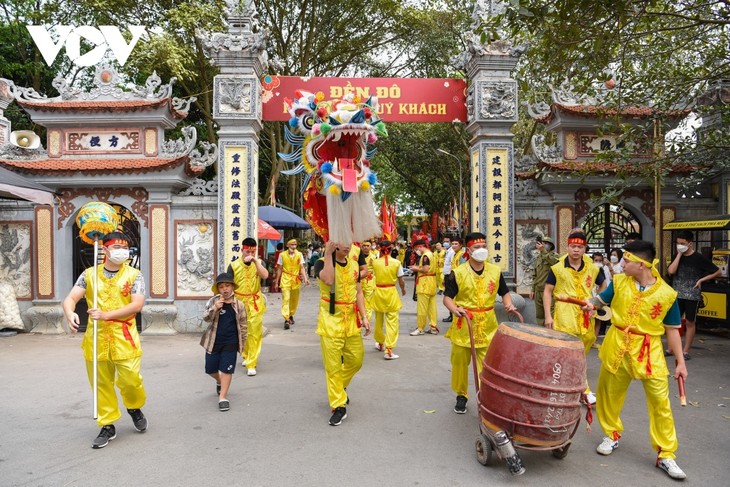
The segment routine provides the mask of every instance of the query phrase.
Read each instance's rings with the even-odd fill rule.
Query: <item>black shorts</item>
[[[680,316],[684,316],[687,321],[696,321],[696,317],[699,304],[699,301],[695,300],[680,299],[678,298],[677,300],[680,312]]]
[[[215,347],[212,353],[206,353],[205,358],[205,374],[213,374],[220,371],[220,372],[228,374],[233,374],[235,370],[237,358],[237,344],[225,345],[221,347]]]

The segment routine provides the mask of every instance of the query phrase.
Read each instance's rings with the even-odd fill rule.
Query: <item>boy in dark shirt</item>
[[[242,351],[247,337],[247,320],[245,306],[242,302],[235,298],[234,292],[236,287],[233,276],[227,272],[218,275],[215,284],[211,287],[213,293],[218,293],[207,302],[203,320],[211,324],[202,336],[200,344],[206,349],[205,372],[216,380],[216,389],[220,411],[229,411],[230,405],[227,396],[235,369],[237,353]]]

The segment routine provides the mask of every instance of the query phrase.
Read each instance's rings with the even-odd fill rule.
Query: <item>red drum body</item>
[[[586,387],[586,364],[582,340],[568,334],[533,325],[510,322],[500,324],[489,347],[480,376],[479,411],[480,420],[491,431],[506,431],[515,442],[548,448],[561,445],[573,437],[580,420],[581,410],[580,398]]]

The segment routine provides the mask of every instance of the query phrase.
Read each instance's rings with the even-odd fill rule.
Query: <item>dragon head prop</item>
[[[369,147],[376,142],[379,136],[387,136],[387,130],[383,121],[378,116],[378,99],[372,96],[364,102],[350,93],[342,99],[325,101],[322,92],[315,94],[297,90],[295,100],[285,99],[285,103],[291,117],[285,131],[286,140],[295,148],[291,153],[278,153],[285,162],[297,165],[292,169],[281,172],[287,175],[305,173],[302,189],[307,219],[317,234],[324,239],[342,243],[365,240],[381,234],[380,223],[375,213],[371,188],[378,180],[370,168],[370,161],[377,150]]]

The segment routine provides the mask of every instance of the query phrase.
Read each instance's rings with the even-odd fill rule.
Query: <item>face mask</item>
[[[618,263],[619,260],[617,256],[613,255],[610,258],[611,263],[615,263],[614,264]]]
[[[601,262],[594,262],[595,265],[602,268],[603,267],[603,263]]]
[[[471,259],[472,258],[478,262],[483,262],[487,259],[488,255],[488,249],[484,248],[480,248],[470,252]]]
[[[678,245],[680,244],[676,245],[676,248],[679,253],[683,253],[690,249],[689,248],[689,247],[685,245]]]
[[[415,251],[417,255],[421,256],[422,254],[422,250],[418,249],[420,250],[417,250]]]
[[[109,252],[109,260],[115,264],[119,265],[129,260],[129,249],[111,249]]]
[[[442,246],[445,250],[446,249],[450,248],[450,243],[448,242],[444,242],[443,244],[442,242]]]

